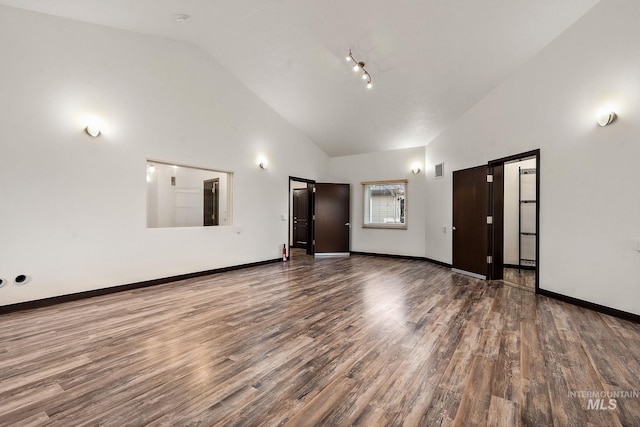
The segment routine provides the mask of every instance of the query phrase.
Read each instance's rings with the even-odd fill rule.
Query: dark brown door
[[[218,209],[219,202],[219,178],[209,180],[205,180],[203,184],[204,209],[203,210],[203,226],[215,226],[219,225],[219,207]]]
[[[350,184],[342,184],[316,183],[314,196],[315,222],[314,236],[315,244],[315,253],[348,253],[350,250]]]
[[[307,248],[309,233],[308,219],[309,207],[309,191],[304,187],[303,189],[293,189],[293,246],[297,248]]]
[[[503,279],[504,274],[503,270],[504,236],[504,163],[490,165],[490,172],[493,176],[493,183],[488,184],[491,196],[489,207],[490,214],[493,218],[493,223],[489,227],[489,253],[493,255],[492,263],[489,270],[489,278],[493,280],[498,280]]]
[[[487,257],[488,251],[488,230],[487,226],[488,202],[489,197],[487,180],[488,166],[479,166],[472,168],[453,172],[453,268],[459,270],[479,275],[486,278],[488,271]]]

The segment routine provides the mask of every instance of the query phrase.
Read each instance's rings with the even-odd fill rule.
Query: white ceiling
[[[0,0],[2,4],[161,37],[191,42],[201,47],[282,116],[305,134],[331,156],[337,156],[426,145],[476,103],[595,5],[599,0],[208,0]],[[365,61],[375,86],[369,91],[344,59],[350,48],[358,61]],[[192,17],[183,24],[177,23],[175,17],[180,12]]]

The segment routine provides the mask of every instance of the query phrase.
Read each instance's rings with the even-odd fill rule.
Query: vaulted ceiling
[[[1,4],[136,32],[194,43],[200,47],[282,116],[305,134],[331,156],[337,156],[426,145],[493,89],[575,22],[600,0],[593,0],[294,0],[0,0]],[[373,89],[367,89],[364,81],[355,74],[345,59],[350,49],[357,61],[364,61],[373,79]],[[190,19],[178,24],[175,14],[188,14]]]

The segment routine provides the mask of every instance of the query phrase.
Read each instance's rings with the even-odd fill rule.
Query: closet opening
[[[493,259],[490,277],[494,280],[501,280],[510,285],[537,292],[539,288],[539,237],[540,154],[539,150],[533,151],[489,162],[489,166],[493,179],[490,194],[490,204],[493,223],[489,230],[490,254]]]

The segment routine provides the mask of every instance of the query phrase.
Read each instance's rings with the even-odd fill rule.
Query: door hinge
[[[488,175],[487,176],[487,183],[491,183],[495,182],[493,180],[494,176],[490,174]]]
[[[487,216],[487,224],[493,224],[493,216]]]
[[[315,215],[316,214],[312,215],[312,218],[315,222],[316,216]]]
[[[312,192],[315,193],[316,193],[316,187],[313,187],[313,188]]]
[[[491,264],[493,263],[492,258],[492,256],[487,256],[487,264]]]
[[[312,242],[312,243],[315,247],[315,238]]]

